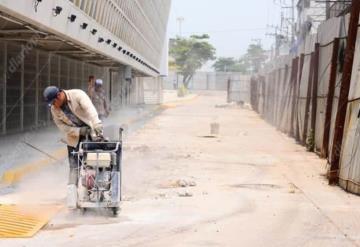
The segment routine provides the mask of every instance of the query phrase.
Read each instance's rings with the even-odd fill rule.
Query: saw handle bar
[[[73,155],[78,154],[89,153],[87,152],[96,153],[113,153],[118,151],[121,146],[121,142],[81,142],[79,145],[79,151],[75,152],[76,151],[72,152]],[[84,150],[84,145],[105,145],[107,144],[111,144],[115,145],[115,148],[113,149],[106,150],[102,149],[98,149],[94,148],[95,149],[91,149],[85,148]]]
[[[109,153],[113,152],[117,152],[119,150],[121,142],[81,142],[79,146],[79,150],[85,151],[86,152],[105,153],[109,152]],[[85,149],[84,150],[84,145],[91,145],[89,146],[96,145],[101,145],[108,146],[106,145],[110,144],[114,145],[115,143],[115,148],[113,149],[107,150],[99,148],[99,149],[94,148],[93,150],[85,147]]]

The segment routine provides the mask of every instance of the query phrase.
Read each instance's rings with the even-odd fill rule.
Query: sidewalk
[[[42,168],[49,165],[63,162],[67,162],[67,150],[63,134],[54,126],[39,129],[39,130],[12,135],[4,137],[0,140],[0,187],[10,185],[15,183],[25,176]],[[141,127],[146,121],[157,113],[164,109],[172,107],[176,107],[176,103],[180,102],[189,101],[197,97],[197,94],[190,94],[184,97],[178,98],[175,90],[164,90],[164,100],[162,105],[143,105],[131,106],[117,110],[112,112],[109,118],[105,119],[104,124],[104,135],[109,138],[115,140],[118,138],[119,128],[123,126],[125,139],[127,133],[131,132]]]
[[[0,182],[7,185],[17,182],[24,176],[30,173],[38,170],[45,166],[59,162],[67,162],[67,150],[63,134],[54,126],[38,130],[4,137],[0,140]],[[154,114],[161,108],[157,105],[142,105],[124,108],[112,113],[111,117],[104,121],[104,134],[111,139],[118,139],[118,131],[120,126],[131,126],[125,131],[131,131],[141,125],[143,121]]]

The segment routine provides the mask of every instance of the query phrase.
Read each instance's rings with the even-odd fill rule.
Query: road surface
[[[124,172],[124,200],[119,216],[115,218],[105,211],[91,211],[83,214],[62,209],[34,238],[0,240],[0,246],[85,246],[281,246],[360,246],[359,232],[360,228],[360,198],[345,192],[338,187],[328,186],[324,176],[326,162],[295,143],[294,140],[281,133],[264,121],[254,112],[248,109],[225,104],[226,96],[224,92],[200,92],[197,98],[170,106],[159,115],[149,120],[143,127],[128,135],[125,142],[123,166]],[[0,198],[2,202],[30,203],[37,204],[64,204],[66,191],[66,164],[52,166],[22,182],[14,190]],[[220,134],[215,138],[210,137],[210,124],[215,122],[220,124]]]

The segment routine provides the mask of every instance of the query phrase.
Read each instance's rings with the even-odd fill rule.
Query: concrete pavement
[[[225,107],[226,95],[222,92],[202,92],[200,97],[188,102],[183,102],[146,122],[144,126],[129,134],[124,147],[123,172],[125,196],[119,218],[112,218],[107,212],[101,211],[88,212],[84,215],[64,209],[41,231],[32,239],[0,240],[0,246],[48,246],[48,242],[55,246],[272,246],[359,246],[360,214],[359,204],[360,198],[345,192],[338,187],[328,185],[324,177],[326,162],[306,150],[265,122],[253,111],[233,106]],[[20,183],[16,190],[0,198],[0,201],[10,203],[52,203],[63,204],[65,196],[65,170],[60,167],[50,167],[40,173]],[[214,122],[220,123],[220,135],[216,138],[210,138],[210,124]]]

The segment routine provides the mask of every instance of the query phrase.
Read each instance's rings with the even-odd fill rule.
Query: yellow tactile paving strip
[[[8,205],[0,204],[0,238],[25,238],[34,236],[49,220],[61,207],[56,205],[42,205],[38,206],[32,205]]]

